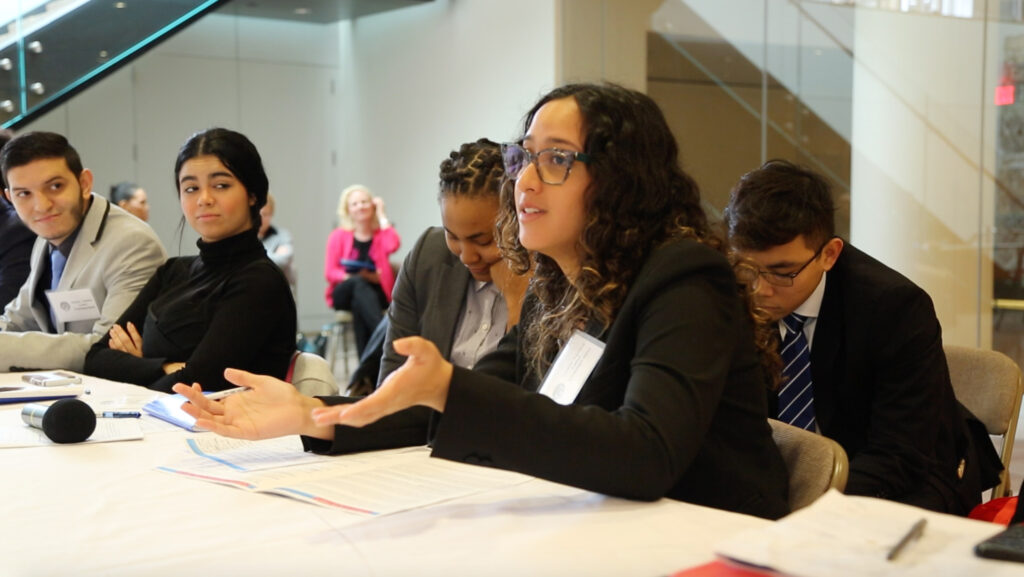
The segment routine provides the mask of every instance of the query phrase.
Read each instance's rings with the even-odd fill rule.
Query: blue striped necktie
[[[784,366],[783,370],[784,382],[779,392],[779,420],[811,431],[815,431],[815,418],[813,402],[813,392],[809,345],[802,329],[807,318],[793,312],[782,320],[786,328],[786,333],[782,343],[781,356]]]
[[[50,252],[51,266],[51,290],[57,290],[59,283],[64,271],[67,260],[61,251],[55,248]]]

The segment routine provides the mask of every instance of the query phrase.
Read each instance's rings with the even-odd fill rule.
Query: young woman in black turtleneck
[[[172,258],[160,267],[108,334],[92,347],[86,359],[85,372],[100,377],[170,392],[172,384],[201,382],[208,391],[231,387],[223,378],[224,368],[233,367],[284,378],[295,349],[296,309],[289,285],[281,271],[267,256],[257,234],[261,209],[267,201],[268,181],[259,154],[245,135],[216,127],[191,136],[181,148],[175,166],[175,178],[184,218],[200,236],[198,256]]]

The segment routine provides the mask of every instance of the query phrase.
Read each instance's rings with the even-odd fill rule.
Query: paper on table
[[[829,577],[922,576],[983,576],[1020,575],[1020,566],[976,558],[972,551],[975,543],[1001,530],[1002,526],[928,511],[907,505],[869,497],[846,496],[833,489],[813,504],[761,529],[743,532],[716,547],[717,554],[745,563],[771,569],[783,574],[801,577]],[[923,517],[928,521],[921,538],[912,544],[894,561],[886,561],[887,554],[913,524]]]
[[[205,430],[195,425],[195,418],[183,411],[180,406],[187,401],[182,395],[175,394],[154,399],[143,406],[142,410],[147,414],[192,432],[204,431]]]
[[[187,444],[190,451],[197,456],[204,458],[217,465],[213,469],[226,466],[241,472],[261,470],[310,463],[318,461],[330,461],[334,457],[305,452],[298,437],[286,437],[261,441],[249,441],[216,436],[206,436],[188,439]]]
[[[51,387],[31,385],[24,383],[0,386],[0,404],[23,403],[81,396],[85,391],[85,387],[81,384],[71,384]]]
[[[203,455],[196,454],[173,465],[157,468],[167,472],[253,491],[278,494],[321,506],[339,509],[362,516],[376,516],[423,506],[490,489],[527,482],[531,477],[509,472],[430,458],[428,447],[418,447],[329,457],[317,456],[312,462],[268,467],[274,456],[282,450],[295,451],[295,437],[252,442],[252,447],[233,446],[223,452]],[[239,469],[261,467],[246,471]]]
[[[83,443],[100,443],[143,439],[143,433],[138,419],[112,419],[98,418],[95,432]],[[46,437],[42,430],[24,425],[15,425],[11,426],[0,427],[0,448],[26,447],[37,446],[51,446],[57,444]]]

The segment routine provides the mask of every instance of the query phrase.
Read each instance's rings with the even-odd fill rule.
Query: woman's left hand
[[[110,330],[109,348],[116,350],[141,358],[142,356],[142,338],[140,334],[130,321],[125,328],[115,324]]]
[[[359,427],[375,422],[381,418],[413,406],[421,405],[429,407],[440,412],[444,412],[453,371],[452,364],[444,359],[435,345],[422,337],[409,337],[393,341],[394,350],[399,354],[408,357],[405,363],[391,374],[374,393],[355,403],[314,409],[312,413],[314,423],[321,426],[338,424]]]

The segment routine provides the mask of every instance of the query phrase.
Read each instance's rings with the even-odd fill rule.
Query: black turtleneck
[[[173,384],[199,382],[205,390],[220,390],[232,386],[222,378],[224,369],[229,367],[285,378],[291,357],[295,350],[296,308],[288,283],[281,270],[268,258],[255,228],[215,243],[198,242],[199,256],[171,258],[160,267],[117,322],[123,329],[129,321],[142,332],[144,357],[140,358],[108,348],[109,334],[95,344],[87,354],[85,373],[112,380],[132,383],[168,392]],[[165,376],[162,366],[170,362],[185,362],[185,368]]]

